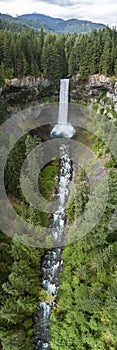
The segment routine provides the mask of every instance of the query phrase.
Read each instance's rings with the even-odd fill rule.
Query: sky
[[[9,14],[14,16],[29,13],[42,13],[54,17],[59,17],[64,19],[75,18],[89,20],[95,22],[103,23],[110,26],[115,25],[117,26],[117,0],[40,0],[26,0],[22,1],[18,0],[0,0],[0,12]]]

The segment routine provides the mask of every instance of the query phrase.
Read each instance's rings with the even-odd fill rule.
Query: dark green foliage
[[[73,49],[72,60],[72,69],[74,69],[74,72],[79,71],[81,80],[82,79],[86,79],[88,74],[102,73],[108,75],[114,75],[114,73],[113,66],[114,68],[116,64],[117,54],[117,34],[116,30],[111,31],[108,27],[107,28],[98,32],[95,30],[90,34],[84,34],[77,36],[74,39]],[[70,61],[69,72],[71,72],[71,59]],[[107,49],[107,44],[108,46],[108,52]]]
[[[53,309],[51,329],[51,350],[58,350],[115,350],[117,346],[116,337],[116,324],[117,320],[116,305],[116,292],[117,288],[116,275],[117,241],[117,234],[115,221],[111,221],[109,233],[108,227],[115,209],[117,194],[117,173],[112,170],[109,179],[110,192],[105,211],[100,221],[96,226],[85,238],[65,247],[63,252],[64,270],[60,275],[59,303],[57,307]],[[102,73],[112,75],[117,73],[117,32],[108,28],[98,31],[94,31],[90,34],[57,35],[52,33],[46,34],[41,30],[38,34],[32,30],[23,29],[15,30],[15,23],[1,27],[0,34],[0,84],[3,85],[6,78],[22,77],[30,74],[36,76],[40,75],[57,82],[68,73],[73,74],[79,71],[81,80],[86,79],[89,73]],[[33,338],[33,320],[32,316],[38,306],[38,301],[44,294],[40,287],[40,271],[41,259],[44,253],[41,249],[31,248],[10,239],[0,232],[1,277],[0,284],[1,308],[0,312],[1,322],[1,329],[0,334],[3,350],[30,350],[34,349]],[[27,203],[21,191],[19,179],[21,168],[25,158],[40,142],[40,138],[28,135],[16,143],[8,157],[5,172],[5,184],[7,193],[17,213],[29,223],[39,227],[48,226],[49,220],[46,213],[38,211]],[[88,205],[89,192],[88,181],[84,170],[82,169],[78,177],[75,190],[70,197],[66,209],[70,227],[79,217],[83,218],[85,206]],[[58,172],[58,163],[54,160],[42,170],[39,179],[39,190],[48,201],[51,197],[55,182],[55,178]],[[4,122],[8,116],[6,106],[0,98],[0,123]],[[40,94],[44,97],[53,93],[53,86],[41,89]],[[34,171],[33,178],[35,187],[36,166],[32,159],[28,164],[28,168],[33,167]],[[95,149],[100,152],[104,149],[105,145],[98,139]],[[116,160],[112,157],[105,166],[116,167]],[[30,184],[25,176],[24,182],[28,189]],[[99,96],[107,103],[102,91]],[[90,207],[90,219],[92,218],[92,208]],[[97,103],[93,108],[97,111]],[[13,138],[12,134],[10,141],[12,144]],[[71,226],[68,237],[71,235]],[[114,112],[113,117],[116,117],[116,112]],[[84,137],[86,143],[86,133]],[[39,156],[43,156],[43,151]]]
[[[3,284],[7,282],[8,277],[11,272],[13,260],[12,254],[11,249],[12,251],[11,243],[11,239],[5,235],[5,234],[1,232],[1,229],[0,232],[0,309],[3,304],[6,297],[7,296],[3,293],[2,286]],[[2,329],[3,325],[2,319],[0,316],[0,330]],[[1,344],[1,335],[0,338],[0,349],[2,349]]]
[[[93,110],[96,111],[97,111],[99,107],[98,104],[94,104],[93,106]]]
[[[1,302],[0,317],[1,321],[0,326],[0,337],[3,350],[33,349],[33,320],[32,316],[38,305],[37,303],[41,290],[39,281],[40,275],[40,264],[41,258],[44,252],[41,250],[31,247],[27,247],[14,240],[13,242],[6,236],[0,232],[1,273],[0,288],[0,304]],[[21,195],[18,185],[19,183],[20,169],[23,161],[26,155],[26,151],[30,152],[30,151],[38,141],[33,139],[30,135],[31,140],[26,141],[23,137],[18,144],[16,144],[8,159],[6,170],[5,181],[8,195],[19,215],[25,218],[29,210],[29,206],[27,206],[28,210],[26,210],[24,214],[25,203],[20,205]],[[34,209],[30,214],[30,222],[37,223],[40,225],[39,216],[34,216]]]
[[[42,257],[44,254],[44,249],[29,247],[17,241],[18,233],[18,226],[16,226],[14,240],[12,240],[0,232],[0,254],[1,258],[0,299],[0,337],[3,350],[23,350],[27,349],[32,350],[34,346],[33,331],[33,315],[38,307],[39,299],[43,298],[44,292],[40,286],[41,262]],[[5,172],[5,183],[8,197],[19,216],[26,221],[27,221],[33,235],[31,224],[38,228],[47,227],[49,223],[49,219],[47,214],[36,209],[27,203],[21,191],[19,178],[22,164],[26,156],[35,148],[40,144],[40,137],[28,134],[17,143],[15,145],[12,151],[9,155]],[[55,177],[58,172],[58,163],[54,158],[52,163],[42,170],[40,175],[39,188],[40,192],[48,199],[51,199],[52,192],[55,184]],[[32,181],[35,187],[35,181],[37,160],[32,157],[30,161],[29,157],[27,167],[30,173],[31,169],[34,169]],[[27,174],[24,179],[27,189],[29,184]],[[40,159],[43,155],[42,148],[39,157]],[[21,234],[25,236],[23,228]],[[3,104],[0,108],[4,111]]]
[[[59,300],[57,307],[53,309],[51,320],[51,327],[50,332],[51,338],[51,350],[66,350],[71,349],[86,350],[112,350],[116,349],[117,345],[116,331],[117,323],[116,301],[117,295],[116,261],[117,257],[117,231],[111,228],[111,233],[107,233],[108,225],[113,214],[117,203],[117,173],[111,170],[109,178],[109,186],[110,190],[108,200],[104,214],[94,229],[81,240],[76,241],[72,244],[65,247],[62,256],[64,263],[64,269],[60,276]],[[83,203],[81,200],[79,208],[81,213],[83,209]],[[83,186],[81,186],[81,197],[83,192]],[[72,215],[72,211],[68,214]]]
[[[112,75],[116,74],[117,54],[117,33],[115,29],[105,28],[98,31],[94,30],[89,34],[77,34],[61,35],[50,33],[44,33],[42,28],[38,34],[32,29],[28,29],[23,28],[22,31],[13,31],[12,28],[4,28],[0,30],[0,84],[3,85],[6,78],[10,79],[13,77],[22,77],[27,75],[31,75],[36,77],[41,75],[50,80],[56,82],[68,74],[73,75],[78,72],[81,80],[86,80],[89,74],[102,73],[108,75]]]
[[[69,224],[73,223],[74,220],[78,220],[76,219],[83,213],[86,202],[87,204],[89,191],[88,184],[88,180],[84,169],[81,169],[77,178],[74,192],[71,193],[68,200],[66,208],[66,213],[68,216],[68,222]]]
[[[99,101],[104,98],[105,100],[106,95],[106,90],[102,89],[101,90],[97,96],[96,94],[96,100]],[[105,101],[105,102],[106,102],[107,101]]]
[[[113,110],[112,111],[113,118],[117,118],[117,112]]]
[[[32,315],[37,307],[37,301],[41,292],[39,281],[40,271],[40,260],[43,253],[42,251],[32,247],[26,247],[22,245],[15,240],[12,244],[12,256],[14,260],[12,267],[12,270],[10,274],[7,282],[2,285],[2,294],[4,298],[0,312],[1,322],[1,329],[0,333],[2,342],[3,350],[7,350],[29,349],[33,349],[33,322]]]
[[[51,200],[52,191],[54,187],[55,179],[55,178],[58,174],[58,162],[55,160],[53,160],[50,165],[48,165],[42,170],[40,175],[39,178],[39,187],[41,191],[41,193],[47,200]]]
[[[9,238],[4,234],[0,231],[0,304],[2,303],[3,297],[1,289],[2,284],[6,281],[9,274],[11,270],[12,264],[13,258],[12,260],[11,253],[11,239]],[[6,258],[7,256],[7,260]]]
[[[116,168],[117,166],[117,162],[112,154],[111,153],[111,158],[107,161],[105,163],[105,167],[110,168]]]
[[[25,158],[25,137],[22,137],[15,145],[12,149],[12,150],[9,154],[7,160],[7,164],[5,170],[5,185],[7,193],[12,193],[13,195],[17,197],[21,197],[20,184],[20,174],[21,168]],[[13,135],[11,135],[10,143],[13,139]]]
[[[48,78],[55,81],[67,74],[67,66],[65,52],[65,46],[64,37],[60,36],[62,37],[52,34],[48,33],[45,38],[44,44],[43,47],[41,61],[43,73],[45,78]]]
[[[7,109],[6,110],[5,100],[4,102],[0,96],[0,125],[6,121],[8,116]]]

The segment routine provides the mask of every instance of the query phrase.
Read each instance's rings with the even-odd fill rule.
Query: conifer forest
[[[51,32],[47,32],[43,29],[37,30],[6,21],[0,20],[0,122],[1,126],[13,116],[20,108],[18,104],[11,106],[7,99],[9,92],[17,94],[20,90],[12,86],[12,82],[29,76],[41,79],[45,82],[49,81],[50,90],[47,96],[40,93],[38,104],[46,104],[52,101],[59,103],[59,88],[61,79],[70,79],[69,101],[72,95],[72,102],[76,109],[83,106],[89,110],[90,123],[94,126],[98,121],[99,133],[104,128],[104,124],[108,120],[115,132],[115,141],[112,136],[110,142],[114,150],[97,136],[93,137],[93,135],[82,128],[77,130],[73,138],[83,143],[94,152],[99,162],[103,163],[102,167],[108,175],[108,196],[105,206],[102,210],[104,196],[103,185],[100,194],[97,186],[97,196],[102,204],[98,209],[97,217],[101,210],[102,214],[87,234],[80,238],[72,241],[71,237],[76,237],[79,225],[75,226],[80,217],[85,221],[85,211],[88,211],[88,223],[93,221],[93,208],[96,204],[91,201],[91,195],[89,179],[86,168],[79,165],[75,170],[73,162],[71,168],[75,175],[70,175],[73,186],[69,193],[65,207],[65,239],[68,239],[68,244],[63,245],[61,251],[60,264],[57,277],[59,286],[57,293],[47,291],[42,282],[43,259],[47,252],[47,248],[43,246],[28,245],[24,234],[24,241],[18,240],[18,226],[14,225],[14,235],[13,239],[0,229],[0,350],[35,350],[44,349],[38,334],[41,328],[38,316],[41,305],[46,302],[47,307],[52,304],[48,331],[49,340],[44,343],[45,349],[56,350],[117,350],[117,214],[116,210],[117,202],[117,171],[116,148],[117,106],[117,29],[106,27],[98,30],[94,29],[89,33],[83,33],[59,34]],[[39,157],[43,160],[43,142],[47,141],[48,129],[33,129],[33,122],[30,127],[30,131],[26,133],[14,144],[14,134],[9,135],[9,143],[14,145],[8,155],[4,171],[4,181],[7,198],[18,216],[28,224],[31,237],[33,237],[32,224],[36,229],[40,228],[41,236],[40,240],[43,240],[43,232],[41,228],[49,228],[52,224],[52,216],[41,209],[37,209],[27,202],[22,191],[20,179],[21,168],[27,157],[27,169],[34,168],[32,182],[35,178],[37,161],[31,164],[28,155],[35,147],[39,147]],[[49,163],[40,171],[38,179],[38,186],[42,196],[50,202],[59,185],[60,175],[60,160],[54,155]],[[85,91],[85,97],[81,97],[90,76],[103,76],[111,82],[114,92],[97,85],[94,96]],[[0,156],[2,165],[6,150],[1,136]],[[26,172],[23,183],[28,193],[29,184]],[[77,94],[76,83],[80,86],[80,99]],[[5,205],[0,197],[0,209]],[[116,99],[110,99],[113,92]],[[21,111],[24,107],[21,100]],[[75,91],[77,96],[73,98]],[[33,98],[33,92],[29,98]],[[4,223],[6,218],[4,214]]]

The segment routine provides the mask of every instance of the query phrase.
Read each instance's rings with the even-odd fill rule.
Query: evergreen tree
[[[65,246],[62,256],[64,263],[64,268],[62,273],[60,273],[60,285],[58,295],[58,305],[53,309],[51,319],[50,338],[52,350],[66,349],[76,349],[83,350],[88,349],[97,350],[116,349],[117,345],[116,332],[116,324],[117,320],[116,305],[117,284],[116,271],[117,237],[117,231],[113,231],[111,234],[107,234],[108,226],[110,219],[114,212],[117,198],[117,176],[116,172],[112,170],[109,176],[109,196],[107,205],[104,213],[98,224],[84,238]],[[84,204],[87,200],[87,196],[83,196],[86,192],[86,186],[85,182],[80,187],[80,182],[77,182],[78,192],[75,190],[79,195],[75,198],[77,203],[76,208],[79,216],[83,211]],[[72,215],[72,210],[71,208],[68,215]],[[71,201],[71,207],[74,202],[75,195],[72,203]],[[75,211],[73,216],[77,215]]]
[[[94,30],[89,34],[81,34],[61,35],[49,33],[45,33],[42,28],[38,35],[33,29],[24,29],[19,31],[14,31],[11,25],[11,30],[3,29],[0,30],[0,65],[2,73],[1,84],[4,84],[4,78],[20,77],[27,75],[39,76],[41,73],[46,78],[55,81],[57,81],[68,73],[73,75],[78,72],[82,78],[86,79],[88,74],[102,73],[108,75],[113,75],[115,71],[115,67],[117,56],[117,32],[115,28],[111,29],[107,27],[104,29],[98,31]]]

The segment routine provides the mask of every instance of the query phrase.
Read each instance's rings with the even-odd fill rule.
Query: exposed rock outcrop
[[[6,101],[12,105],[17,104],[33,101],[37,99],[40,99],[46,97],[50,97],[54,96],[58,94],[58,92],[55,85],[50,81],[41,77],[40,77],[29,76],[18,79],[19,78],[10,79],[6,79],[5,81],[5,85],[0,89],[1,95]]]
[[[42,77],[27,76],[19,79],[18,78],[10,79],[11,80],[6,79],[5,84],[0,90],[2,96],[11,104],[16,104],[21,102],[30,101],[28,102],[45,97],[58,97],[59,87],[54,83]],[[96,75],[89,75],[87,82],[80,79],[79,75],[70,79],[70,101],[78,100],[89,101],[89,102],[97,96],[98,96],[101,91],[104,91],[106,96],[109,100],[114,102],[114,108],[117,112],[117,78],[113,77],[107,77],[104,75],[94,74]]]
[[[19,78],[9,79],[5,79],[5,86],[6,88],[11,86],[14,87],[20,87],[18,88],[26,87],[30,88],[40,85],[44,86],[48,86],[53,83],[48,80],[41,77],[27,76],[28,77]]]
[[[71,101],[76,100],[81,100],[91,102],[93,101],[95,103],[97,102],[95,97],[99,96],[100,92],[102,91],[109,101],[110,99],[110,105],[112,101],[114,104],[114,109],[117,113],[117,78],[115,77],[107,77],[104,75],[94,74],[96,75],[89,75],[87,81],[81,81],[78,75],[77,76],[72,78],[71,81],[71,94],[70,92]],[[104,101],[102,99],[102,105],[104,105]],[[101,101],[101,96],[100,98],[100,103]]]
[[[90,75],[87,82],[86,81],[85,86],[86,90],[87,90],[95,88],[102,88],[112,91],[113,89],[113,85],[114,85],[112,81],[112,78],[108,77],[104,76],[106,75],[100,75],[96,74],[94,75]]]

